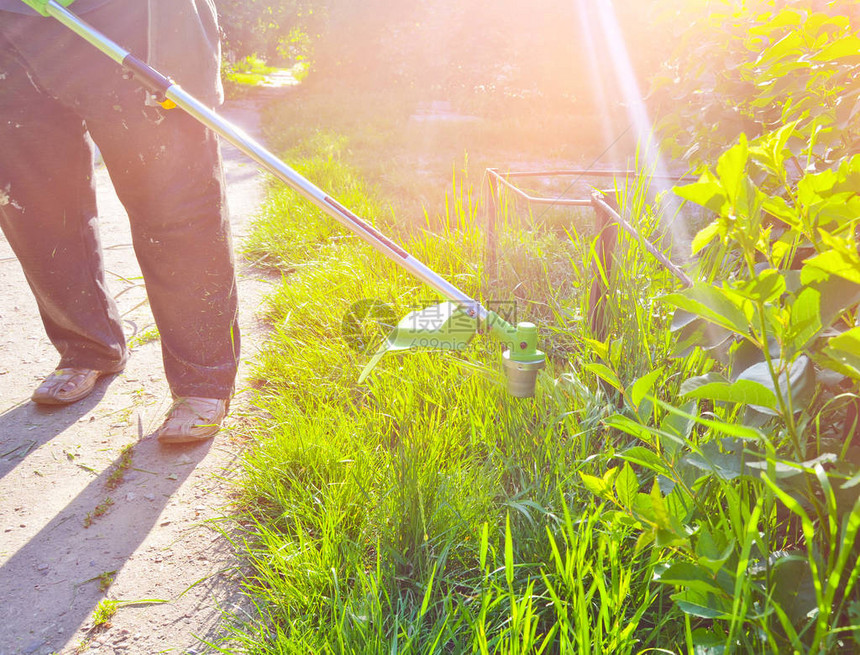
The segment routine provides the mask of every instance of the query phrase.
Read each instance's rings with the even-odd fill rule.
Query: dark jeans
[[[166,376],[174,395],[228,398],[233,391],[239,353],[235,275],[220,155],[215,135],[181,111],[144,106],[144,94],[135,82],[122,78],[120,67],[52,19],[0,12],[0,226],[18,258],[36,298],[48,336],[60,353],[60,366],[111,370],[123,367],[127,351],[116,305],[106,289],[99,239],[93,168],[93,140],[98,145],[119,197],[129,215],[134,247],[161,339]],[[86,20],[132,52],[145,54],[145,1],[114,2],[85,15]]]

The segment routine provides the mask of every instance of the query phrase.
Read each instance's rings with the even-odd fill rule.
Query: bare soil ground
[[[205,652],[204,641],[222,633],[222,609],[239,612],[238,563],[218,518],[229,512],[231,485],[241,447],[233,428],[254,414],[247,393],[248,365],[261,345],[264,330],[256,313],[271,283],[239,259],[239,282],[244,353],[237,395],[227,427],[215,439],[199,445],[164,447],[151,437],[172,401],[163,374],[159,340],[149,340],[154,328],[133,251],[125,214],[112,189],[105,169],[98,170],[101,227],[110,287],[126,317],[133,353],[125,372],[102,380],[93,396],[71,406],[47,410],[28,401],[34,387],[56,366],[57,354],[45,337],[32,296],[8,244],[0,237],[0,588],[0,655],[91,652],[118,653]],[[262,178],[255,166],[234,148],[223,145],[235,242],[239,246],[262,196]],[[266,98],[258,96],[227,103],[221,112],[253,135],[258,129],[259,109]],[[108,627],[94,627],[93,614],[102,599],[122,600]],[[131,464],[118,484],[114,472],[122,463],[122,449],[131,446]],[[168,601],[131,604],[143,600]]]

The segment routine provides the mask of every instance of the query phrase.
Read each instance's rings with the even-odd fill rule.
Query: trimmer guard
[[[385,354],[391,352],[424,350],[463,351],[479,328],[476,319],[470,316],[454,302],[447,301],[421,310],[411,312],[404,317],[391,332],[362,371],[358,383],[363,382]]]

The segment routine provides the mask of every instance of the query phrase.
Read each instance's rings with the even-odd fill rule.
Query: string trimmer
[[[545,365],[545,355],[537,347],[537,327],[530,322],[518,322],[515,327],[451,284],[355,214],[300,175],[236,126],[216,113],[165,76],[99,32],[54,0],[21,0],[46,16],[51,16],[93,45],[120,65],[163,106],[180,108],[241,150],[263,168],[306,198],[400,266],[446,297],[450,301],[410,313],[402,319],[387,337],[361,374],[360,381],[364,380],[385,353],[421,349],[462,350],[476,333],[488,333],[508,347],[502,356],[508,391],[517,398],[533,396],[537,374]],[[62,4],[69,5],[74,0],[61,0]]]

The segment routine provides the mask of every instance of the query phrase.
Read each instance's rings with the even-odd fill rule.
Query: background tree
[[[312,2],[307,6],[299,0],[215,0],[223,33],[223,41],[225,56],[230,60],[237,60],[253,55],[258,56],[272,63],[283,63],[291,57],[296,58],[303,54],[295,49],[302,43],[303,27],[307,22],[307,17],[313,13]]]

